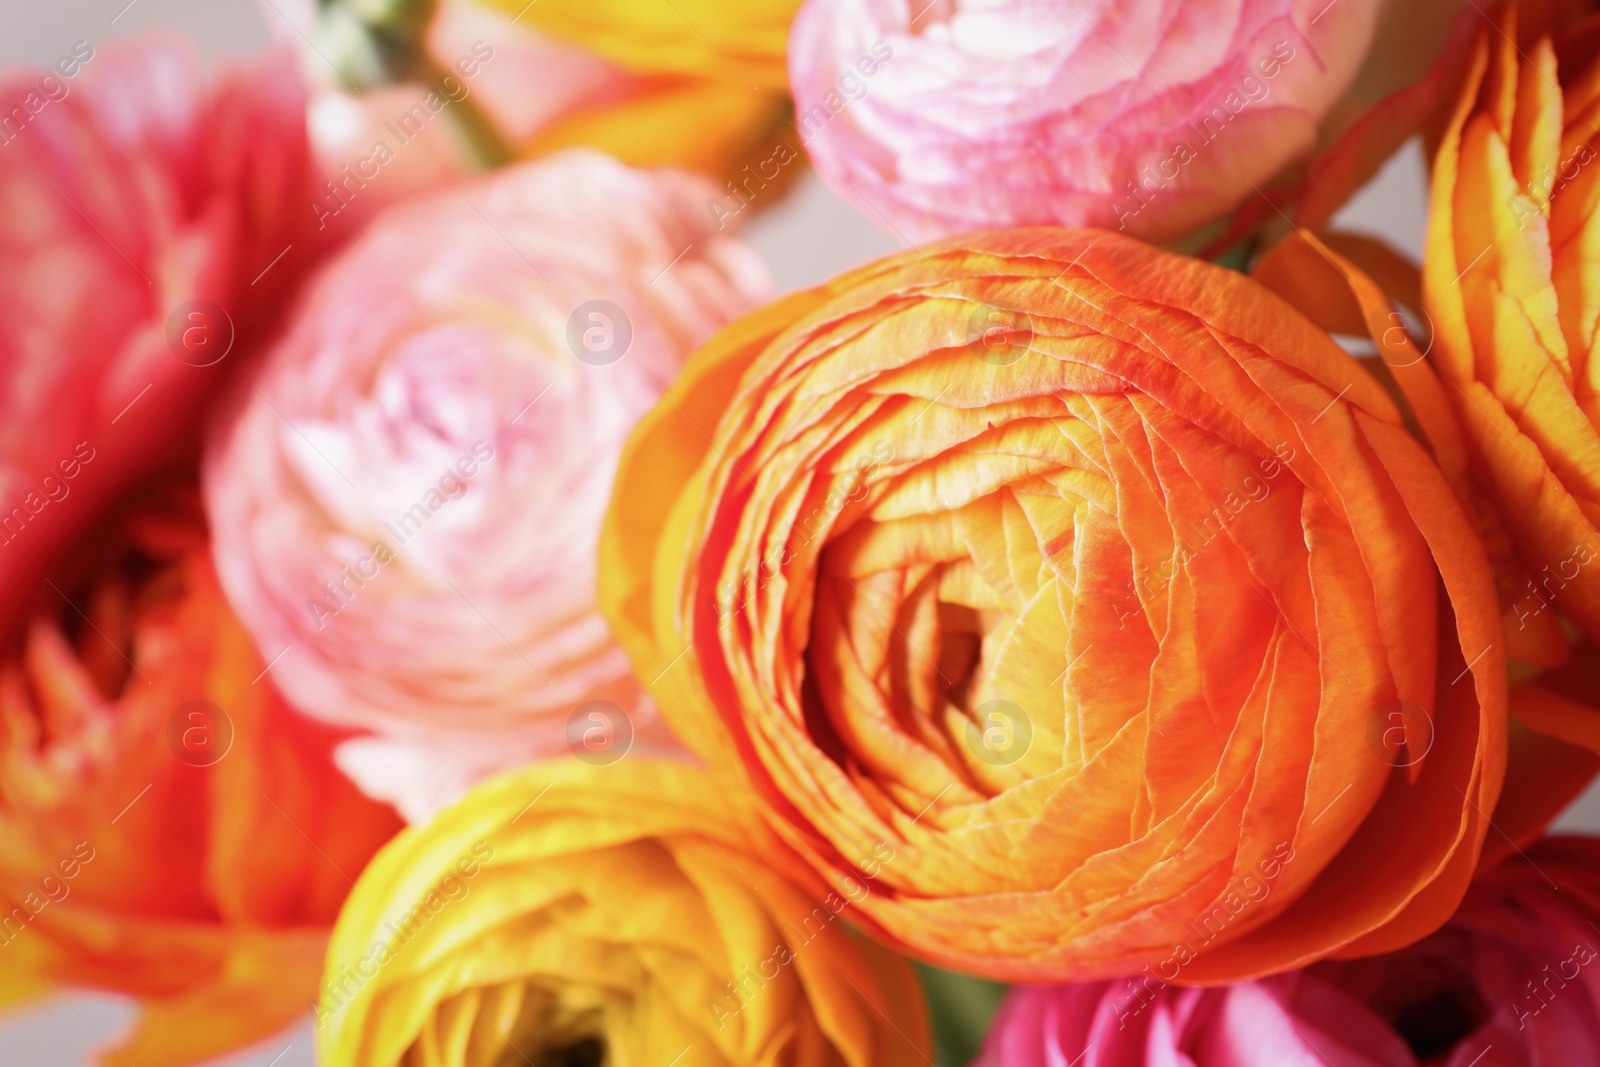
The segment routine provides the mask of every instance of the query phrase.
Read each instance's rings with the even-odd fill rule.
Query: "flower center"
[[[1492,1014],[1471,974],[1463,970],[1459,960],[1441,956],[1426,948],[1390,961],[1374,989],[1365,999],[1384,1017],[1415,1054],[1420,1064],[1443,1062],[1452,1050],[1487,1021]]]
[[[1458,986],[1428,990],[1416,998],[1397,1005],[1394,1010],[1393,1025],[1421,1063],[1428,1063],[1434,1057],[1448,1052],[1478,1028],[1491,1014],[1475,988],[1464,983]]]
[[[532,1061],[535,1067],[601,1067],[607,1062],[606,1047],[603,1039],[595,1036],[586,1036],[570,1043],[541,1049],[533,1054]],[[522,1058],[512,1049],[506,1061],[508,1065]]]

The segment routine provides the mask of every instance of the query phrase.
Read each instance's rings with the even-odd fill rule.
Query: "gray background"
[[[50,64],[80,39],[95,45],[160,27],[180,29],[196,41],[206,56],[248,55],[264,48],[269,39],[268,17],[276,19],[270,2],[258,5],[257,0],[89,0],[56,0],[35,6],[12,0],[0,11],[0,64]],[[900,248],[900,242],[866,220],[807,173],[788,197],[756,218],[745,235],[765,257],[782,289],[814,284],[842,270]],[[0,1067],[79,1067],[93,1048],[115,1038],[133,1016],[129,1004],[118,997],[73,990],[0,1018]],[[1420,152],[1414,146],[1401,155],[1345,209],[1338,221],[1343,228],[1375,233],[1415,255],[1420,253],[1426,210],[1424,166]],[[308,1020],[254,1049],[214,1062],[242,1067],[308,1067],[314,1063],[312,1029]],[[1592,788],[1556,825],[1563,830],[1600,830],[1600,787]]]

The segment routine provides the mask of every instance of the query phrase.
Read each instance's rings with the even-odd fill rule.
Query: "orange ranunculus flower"
[[[0,1004],[74,985],[129,995],[143,1002],[139,1025],[100,1056],[103,1064],[135,1062],[143,1067],[198,1062],[266,1037],[304,1015],[314,998],[330,927],[352,882],[375,850],[400,827],[395,813],[364,798],[333,768],[328,731],[293,714],[276,694],[247,635],[230,614],[216,583],[198,522],[146,519],[134,526],[139,545],[85,589],[65,580],[44,591],[50,609],[35,619],[20,650],[0,665]]]
[[[658,1067],[916,1067],[932,1062],[927,1020],[915,974],[906,962],[845,928],[869,887],[859,881],[842,894],[827,892],[794,863],[794,883],[772,865],[792,856],[765,828],[716,790],[704,771],[679,763],[634,760],[606,768],[565,760],[540,764],[484,782],[424,827],[408,830],[380,853],[354,889],[334,931],[318,1013],[320,1061],[333,1067],[486,1067],[499,1063],[654,1065]]]
[[[1494,591],[1482,548],[1444,478],[1375,381],[1310,322],[1249,278],[1107,233],[1028,228],[972,235],[875,263],[734,322],[701,350],[625,451],[602,543],[602,607],[677,732],[715,766],[741,768],[777,831],[835,884],[868,863],[875,881],[860,911],[896,942],[937,961],[997,977],[1062,981],[1159,967],[1167,980],[1214,981],[1276,970],[1328,954],[1385,951],[1438,926],[1462,897],[1505,771],[1505,677]]]
[[[1486,486],[1515,543],[1522,569],[1511,595],[1508,630],[1519,632],[1565,615],[1593,639],[1600,639],[1600,282],[1600,70],[1593,17],[1574,25],[1555,16],[1551,3],[1512,3],[1495,10],[1479,29],[1458,99],[1435,157],[1430,221],[1423,276],[1426,307],[1437,335],[1430,356],[1464,431],[1473,474]]]
[[[1528,614],[1516,603],[1526,576],[1503,520],[1479,472],[1471,465],[1463,431],[1444,387],[1427,360],[1429,338],[1414,336],[1402,309],[1413,312],[1421,307],[1421,279],[1417,268],[1375,239],[1349,234],[1316,236],[1300,231],[1273,247],[1257,262],[1251,274],[1332,334],[1371,341],[1375,354],[1366,361],[1403,396],[1415,434],[1432,453],[1447,481],[1476,525],[1494,572],[1502,619],[1504,655],[1510,658],[1519,683],[1510,690],[1507,775],[1493,818],[1497,832],[1485,849],[1505,855],[1541,836],[1548,824],[1590,783],[1600,765],[1600,717],[1593,706],[1600,695],[1600,648],[1587,641],[1574,650],[1552,612]]]

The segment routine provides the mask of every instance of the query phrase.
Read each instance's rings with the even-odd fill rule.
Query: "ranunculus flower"
[[[780,91],[786,86],[785,58],[789,29],[800,0],[676,0],[676,6],[660,6],[648,0],[557,0],[538,11],[529,10],[523,17],[556,37],[576,42],[629,70],[643,74],[670,74],[685,78],[705,78]],[[509,12],[521,11],[515,0],[476,0]]]
[[[1105,232],[1034,229],[982,233],[880,261],[739,320],[701,349],[625,451],[602,543],[601,606],[677,733],[715,767],[743,768],[777,830],[833,882],[872,867],[874,891],[860,909],[896,941],[933,960],[994,977],[1059,979],[1114,975],[1181,955],[1187,973],[1210,982],[1284,968],[1333,952],[1379,952],[1436,928],[1458,902],[1476,862],[1505,767],[1505,679],[1494,591],[1483,550],[1445,480],[1374,379],[1309,321],[1250,278]]]
[[[1230,211],[1315,146],[1319,122],[1352,81],[1366,53],[1380,5],[1377,0],[1343,0],[1330,4],[1269,0],[1243,4],[1204,0],[1115,0],[1085,6],[1073,1],[975,3],[970,0],[807,0],[795,20],[788,61],[798,130],[820,175],[871,218],[916,242],[989,226],[1053,224],[1115,228],[1155,240],[1174,239]]]
[[[377,735],[342,747],[339,761],[367,789],[418,820],[486,774],[581,744],[621,754],[631,728],[646,732],[654,716],[594,604],[596,541],[617,457],[632,426],[674,378],[689,348],[767,291],[766,269],[747,246],[712,230],[703,180],[673,171],[635,171],[595,152],[572,151],[400,205],[381,215],[313,284],[236,415],[222,419],[207,456],[204,481],[222,583],[286,695],[312,716]]]
[[[498,0],[447,0],[385,4],[272,0],[263,9],[282,36],[301,46],[308,70],[322,83],[311,108],[311,126],[319,158],[340,190],[327,195],[324,205],[359,216],[416,188],[476,169],[495,155],[538,156],[574,146],[595,146],[634,166],[683,166],[731,181],[746,195],[785,183],[799,172],[800,151],[790,128],[784,55],[787,27],[800,0],[686,0],[675,7],[628,0],[543,0],[537,5]]]
[[[1589,641],[1574,646],[1553,611],[1530,613],[1516,603],[1527,578],[1493,499],[1470,463],[1465,437],[1446,392],[1427,359],[1428,336],[1414,336],[1399,308],[1415,312],[1422,306],[1419,270],[1375,239],[1354,235],[1329,235],[1322,240],[1301,230],[1274,246],[1253,266],[1252,275],[1333,335],[1371,340],[1387,380],[1404,396],[1416,435],[1432,454],[1487,550],[1499,600],[1503,638],[1493,654],[1512,661],[1519,683],[1510,689],[1507,776],[1493,816],[1497,832],[1485,847],[1513,849],[1540,836],[1551,821],[1588,786],[1600,764],[1600,648]]]
[[[789,28],[801,0],[678,0],[665,6],[649,0],[556,0],[534,9],[512,0],[478,0],[525,21],[554,38],[577,45],[631,76],[631,85],[593,95],[526,143],[529,150],[545,151],[576,144],[592,144],[634,165],[682,164],[727,179],[747,195],[759,195],[769,180],[787,181],[799,170],[793,154],[774,155],[778,149],[793,150],[785,62]],[[751,178],[758,171],[766,181]]]
[[[216,585],[191,489],[187,519],[146,514],[130,526],[131,539],[97,537],[93,550],[110,560],[83,585],[61,578],[47,613],[35,617],[19,650],[0,667],[0,1003],[78,985],[135,997],[142,1006],[137,1026],[100,1053],[99,1063],[150,1066],[200,1062],[263,1039],[303,1016],[314,997],[328,935],[341,903],[367,860],[401,825],[394,812],[365,798],[332,764],[332,734],[294,714],[278,694]]]
[[[0,632],[16,624],[42,569],[104,499],[192,430],[195,407],[267,327],[284,294],[320,246],[306,235],[312,172],[305,134],[305,93],[283,53],[204,79],[193,45],[175,36],[155,35],[99,47],[79,41],[48,72],[11,73],[0,79]]]
[[[1152,971],[1119,981],[1014,988],[996,1017],[976,1067],[1122,1067],[1129,1064],[1182,1064],[1186,1067],[1284,1067],[1288,1065],[1355,1067],[1468,1067],[1590,1063],[1600,1060],[1600,987],[1591,971],[1600,964],[1600,843],[1591,838],[1551,838],[1494,868],[1474,883],[1459,911],[1444,928],[1411,947],[1367,959],[1317,964],[1303,971],[1213,988],[1179,988]]]
[[[317,1013],[321,1061],[346,1067],[397,1067],[402,1063],[457,1064],[527,1063],[676,1065],[680,1067],[918,1067],[932,1062],[926,1015],[915,975],[906,962],[847,929],[866,884],[848,896],[785,877],[785,848],[700,771],[682,764],[638,760],[600,769],[569,760],[532,767],[483,784],[426,826],[405,832],[383,851],[359,881],[336,927]]]
[[[1514,617],[1507,625],[1521,632],[1568,616],[1593,639],[1600,639],[1600,363],[1595,357],[1600,268],[1600,138],[1595,133],[1595,62],[1590,20],[1575,28],[1541,13],[1545,5],[1510,4],[1495,10],[1478,31],[1467,73],[1435,159],[1423,288],[1436,339],[1429,355],[1464,430],[1474,472],[1488,488],[1515,542],[1524,572],[1509,596]]]

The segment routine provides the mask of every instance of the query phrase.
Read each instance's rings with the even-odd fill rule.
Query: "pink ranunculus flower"
[[[842,0],[806,0],[791,30],[789,66],[798,130],[820,175],[868,216],[916,242],[976,229],[1041,223],[1120,229],[1157,242],[1177,238],[1225,214],[1314,147],[1319,123],[1353,80],[1371,41],[1380,0]]]
[[[0,78],[0,635],[12,629],[42,586],[41,572],[109,495],[193,439],[196,408],[266,330],[296,279],[322,246],[306,229],[313,174],[305,129],[305,93],[291,56],[282,50],[206,79],[193,46],[175,35],[156,34],[100,47],[78,41],[45,71],[16,72]]]
[[[489,773],[568,749],[597,762],[620,757],[628,744],[670,743],[595,606],[597,542],[615,465],[632,424],[656,402],[694,345],[770,292],[766,268],[750,248],[711,227],[705,180],[675,171],[634,170],[592,150],[573,150],[389,207],[309,286],[284,337],[270,353],[260,379],[208,443],[202,480],[222,584],[284,693],[307,714],[370,734],[340,748],[339,764],[369,792],[417,822]]]
[[[1320,962],[1305,970],[1220,987],[1180,988],[1181,964],[1164,975],[1159,967],[1129,979],[1058,986],[1017,987],[1007,995],[974,1067],[1140,1067],[1523,1067],[1600,1062],[1600,839],[1556,836],[1480,875],[1452,920],[1429,938],[1387,955]]]

